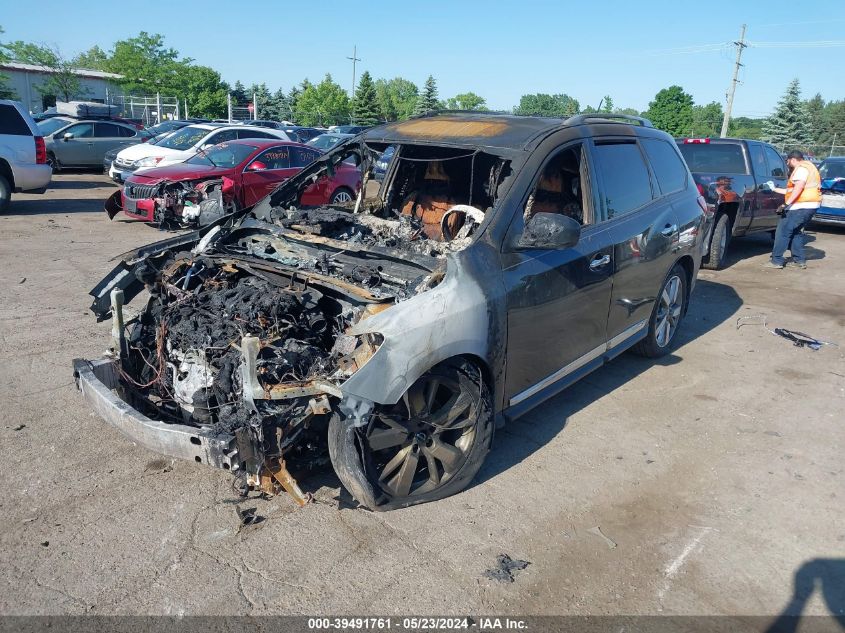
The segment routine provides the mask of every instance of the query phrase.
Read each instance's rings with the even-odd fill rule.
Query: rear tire
[[[350,202],[354,199],[354,195],[352,191],[345,187],[340,187],[334,191],[330,200],[330,204],[345,204]]]
[[[47,164],[51,166],[53,173],[59,173],[62,168],[60,163],[53,152],[47,152]]]
[[[12,192],[10,183],[4,175],[0,175],[0,213],[5,212],[10,206]]]
[[[668,354],[672,349],[677,333],[687,309],[688,295],[688,282],[686,270],[680,265],[676,264],[669,273],[658,294],[648,325],[648,331],[646,337],[632,348],[635,353],[650,358],[656,358]]]
[[[466,488],[480,469],[492,443],[494,427],[491,394],[477,367],[467,360],[456,358],[439,364],[420,377],[397,404],[388,406],[377,405],[363,426],[357,428],[339,415],[334,415],[329,423],[328,438],[330,457],[335,470],[343,485],[361,505],[376,511],[390,510],[445,498]]]
[[[712,270],[718,270],[724,265],[727,250],[731,237],[731,228],[732,224],[730,216],[722,212],[717,218],[712,234],[709,252],[706,258],[702,259],[701,267]]]

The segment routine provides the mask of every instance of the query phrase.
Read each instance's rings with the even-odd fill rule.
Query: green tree
[[[731,137],[758,140],[762,137],[762,128],[766,119],[755,119],[747,117],[732,117],[729,123],[728,135]]]
[[[227,98],[228,86],[221,78],[220,73],[206,66],[185,65],[180,68],[178,78],[180,94],[188,103],[189,111],[192,116],[199,116],[209,118],[219,118],[227,115]]]
[[[51,46],[24,42],[19,40],[6,45],[6,49],[12,58],[21,62],[42,66],[52,71],[37,88],[39,92],[45,95],[55,95],[59,100],[68,101],[86,96],[87,90],[83,87],[71,61],[65,58],[59,49]]]
[[[178,84],[178,79],[186,66],[192,62],[190,58],[179,59],[179,53],[175,49],[165,47],[163,36],[156,34],[152,34],[142,31],[135,37],[117,41],[114,45],[112,54],[103,64],[105,70],[123,75],[124,79],[118,82],[128,92],[135,91],[148,94],[159,92],[170,94],[179,94],[183,92]]]
[[[692,113],[692,120],[690,128],[685,134],[691,136],[698,137],[719,136],[724,115],[721,104],[715,101],[702,106],[698,105],[693,106]]]
[[[543,93],[523,95],[520,99],[519,105],[514,108],[514,114],[526,116],[567,117],[577,114],[580,110],[580,105],[578,101],[572,97],[566,94],[559,94],[551,95]]]
[[[350,118],[350,105],[348,96],[345,90],[332,80],[331,75],[327,73],[324,79],[316,86],[309,83],[303,82],[304,88],[296,100],[295,113],[297,123],[309,126],[339,124],[348,122]]]
[[[409,80],[399,77],[388,80],[380,79],[375,81],[376,96],[380,111],[380,118],[386,121],[405,120],[413,114],[419,93],[417,86]]]
[[[71,61],[74,67],[78,68],[93,69],[102,71],[106,69],[110,58],[108,54],[99,47],[95,45],[87,51],[76,55]]]
[[[306,86],[311,84],[307,78],[302,83],[300,87],[292,86],[287,96],[288,104],[290,111],[289,119],[294,120],[298,102],[298,100]]]
[[[8,77],[0,73],[0,99],[7,99],[16,98],[16,95],[12,89],[7,85]],[[6,52],[5,47],[0,40],[0,64],[9,60],[9,56]],[[0,36],[4,33],[3,27],[0,27]]]
[[[272,118],[269,113],[274,109],[273,98],[273,94],[270,92],[265,83],[259,84],[251,84],[245,91],[245,99],[241,104],[242,106],[253,102],[253,95],[257,101],[258,112],[256,113],[255,118],[263,119]]]
[[[611,96],[609,95],[603,96],[600,112],[607,113],[614,113],[614,104]]]
[[[374,83],[369,72],[365,71],[361,76],[356,92],[352,108],[353,122],[359,125],[371,126],[380,122],[380,110]]]
[[[418,96],[413,114],[417,116],[430,112],[435,111],[439,108],[438,93],[436,82],[433,76],[429,74],[422,91]]]
[[[247,102],[251,98],[247,96],[247,90],[243,83],[239,80],[236,80],[235,84],[231,87],[230,91],[231,97],[233,104],[243,104]]]
[[[653,102],[649,102],[649,109],[643,115],[653,123],[656,128],[663,130],[673,136],[682,136],[690,131],[693,121],[693,98],[679,86],[675,85],[658,91]]]
[[[269,102],[266,106],[267,118],[278,121],[289,120],[293,120],[293,114],[289,104],[288,97],[283,89],[279,88],[272,96]],[[263,118],[265,109],[259,104],[261,115]]]
[[[806,149],[813,144],[813,135],[807,109],[801,99],[799,80],[795,79],[790,82],[784,95],[778,103],[774,113],[767,120],[764,126],[762,139],[784,150],[794,148]]]
[[[486,105],[486,100],[475,93],[469,92],[465,93],[459,94],[454,97],[450,98],[445,102],[448,109],[471,110],[483,111],[487,110]]]

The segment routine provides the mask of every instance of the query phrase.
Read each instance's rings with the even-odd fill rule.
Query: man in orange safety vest
[[[777,226],[771,260],[765,267],[782,269],[785,265],[801,269],[807,268],[804,247],[807,238],[803,231],[821,204],[821,179],[817,169],[810,161],[806,161],[802,152],[795,150],[788,153],[787,164],[791,171],[786,189],[770,187],[774,192],[785,195],[783,214]],[[792,261],[787,264],[783,255],[788,248],[792,253]]]

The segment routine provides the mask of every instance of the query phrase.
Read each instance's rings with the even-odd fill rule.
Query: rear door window
[[[770,146],[764,146],[764,150],[767,158],[769,173],[769,177],[782,178],[786,177],[785,165],[782,157]]]
[[[679,144],[679,148],[691,172],[727,174],[748,174],[741,145],[733,143],[703,143],[701,144]]]
[[[301,147],[291,147],[291,167],[298,168],[303,167],[314,161],[317,157],[321,155],[318,150]]]
[[[628,142],[597,142],[595,148],[595,162],[601,185],[601,203],[604,210],[604,219],[610,220],[635,211],[652,200],[652,193],[649,173],[641,152],[637,144]]]
[[[759,143],[748,143],[749,152],[754,173],[756,176],[761,177],[768,178],[769,174],[763,148]]]
[[[133,130],[128,127],[122,126],[117,126],[119,133],[120,137],[133,137],[137,136],[138,130]]]
[[[100,138],[117,138],[121,136],[120,127],[111,123],[95,123],[95,137]]]
[[[32,136],[32,133],[27,123],[14,106],[7,104],[0,104],[0,134],[22,136]]]
[[[657,139],[643,139],[643,146],[648,157],[662,193],[666,195],[686,188],[688,170],[686,165],[673,144]]]

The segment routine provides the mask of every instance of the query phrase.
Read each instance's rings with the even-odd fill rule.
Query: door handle
[[[610,254],[605,254],[601,256],[596,255],[590,263],[588,267],[592,270],[596,270],[602,268],[610,263]]]
[[[661,231],[661,234],[666,237],[670,237],[671,236],[678,232],[678,225],[671,225],[667,224]]]

